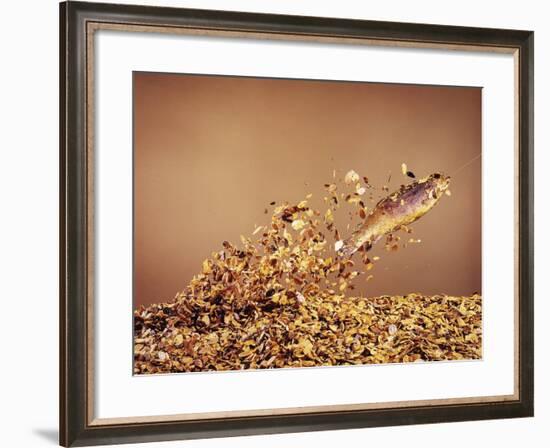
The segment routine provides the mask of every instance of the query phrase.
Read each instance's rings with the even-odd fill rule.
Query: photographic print
[[[60,4],[60,241],[59,436],[63,446],[224,437],[534,416],[533,285],[533,31],[471,27],[79,2]]]
[[[465,360],[477,360],[482,358],[481,209],[481,87],[385,84],[358,82],[133,72],[134,223],[134,374],[146,374]]]

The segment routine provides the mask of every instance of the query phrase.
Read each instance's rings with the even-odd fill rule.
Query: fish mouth
[[[450,184],[451,177],[445,175],[441,173],[435,173],[431,176],[435,184],[436,192],[441,193],[445,192],[448,188]]]

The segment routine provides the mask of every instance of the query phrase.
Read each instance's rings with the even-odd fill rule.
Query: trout
[[[341,247],[337,248],[337,252],[344,257],[350,257],[363,245],[367,251],[382,237],[416,221],[433,208],[439,201],[449,186],[450,178],[440,173],[435,173],[424,178],[407,185],[402,185],[400,189],[379,201],[358,229],[354,231],[350,237],[339,243]]]

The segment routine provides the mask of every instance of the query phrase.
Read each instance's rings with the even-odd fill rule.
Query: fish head
[[[438,172],[436,172],[422,179],[417,182],[417,187],[422,193],[423,197],[427,200],[433,200],[438,201],[445,192],[449,187],[450,183],[450,177]]]
[[[426,180],[426,187],[433,191],[433,192],[437,198],[441,197],[449,187],[451,178],[450,177],[438,172],[437,172],[430,175]]]
[[[402,188],[400,192],[397,193],[396,198],[402,199],[403,206],[401,211],[405,210],[413,215],[419,213],[424,214],[424,209],[428,210],[437,203],[449,187],[450,181],[450,177],[438,172],[436,172]]]
[[[438,172],[436,172],[402,188],[396,198],[400,206],[396,207],[392,214],[401,220],[406,224],[414,222],[436,205],[448,189],[450,184],[450,177]]]
[[[419,180],[407,185],[402,185],[400,189],[382,200],[377,204],[377,208],[381,210],[386,214],[396,219],[406,219],[403,217],[408,217],[412,220],[416,220],[419,216],[421,216],[434,206],[448,189],[450,182],[450,178],[441,173],[436,172]]]

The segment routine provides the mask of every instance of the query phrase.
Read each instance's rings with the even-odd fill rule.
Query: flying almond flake
[[[338,255],[343,243],[333,215],[342,206],[351,208],[350,215],[361,222],[367,206],[361,201],[340,201],[337,184],[327,184],[326,211],[311,209],[306,199],[295,204],[275,203],[270,223],[256,227],[250,238],[241,235],[239,247],[225,240],[220,248],[202,263],[202,269],[172,301],[141,307],[134,312],[134,370],[135,374],[323,366],[468,359],[481,359],[481,295],[461,296],[408,294],[395,296],[360,297],[353,293],[355,280],[374,281],[375,263],[381,258],[359,250],[355,259]],[[348,186],[350,198],[356,197],[360,175],[350,170]],[[400,236],[390,233],[386,239],[386,248],[393,251],[399,246]],[[363,177],[365,188],[369,188],[367,178]]]
[[[298,231],[299,230],[303,229],[305,226],[305,224],[303,220],[299,219],[295,220],[294,220],[291,225],[293,229]]]
[[[359,181],[360,179],[359,175],[353,170],[351,170],[347,172],[344,178],[344,182],[349,185],[349,184],[353,184]]]

